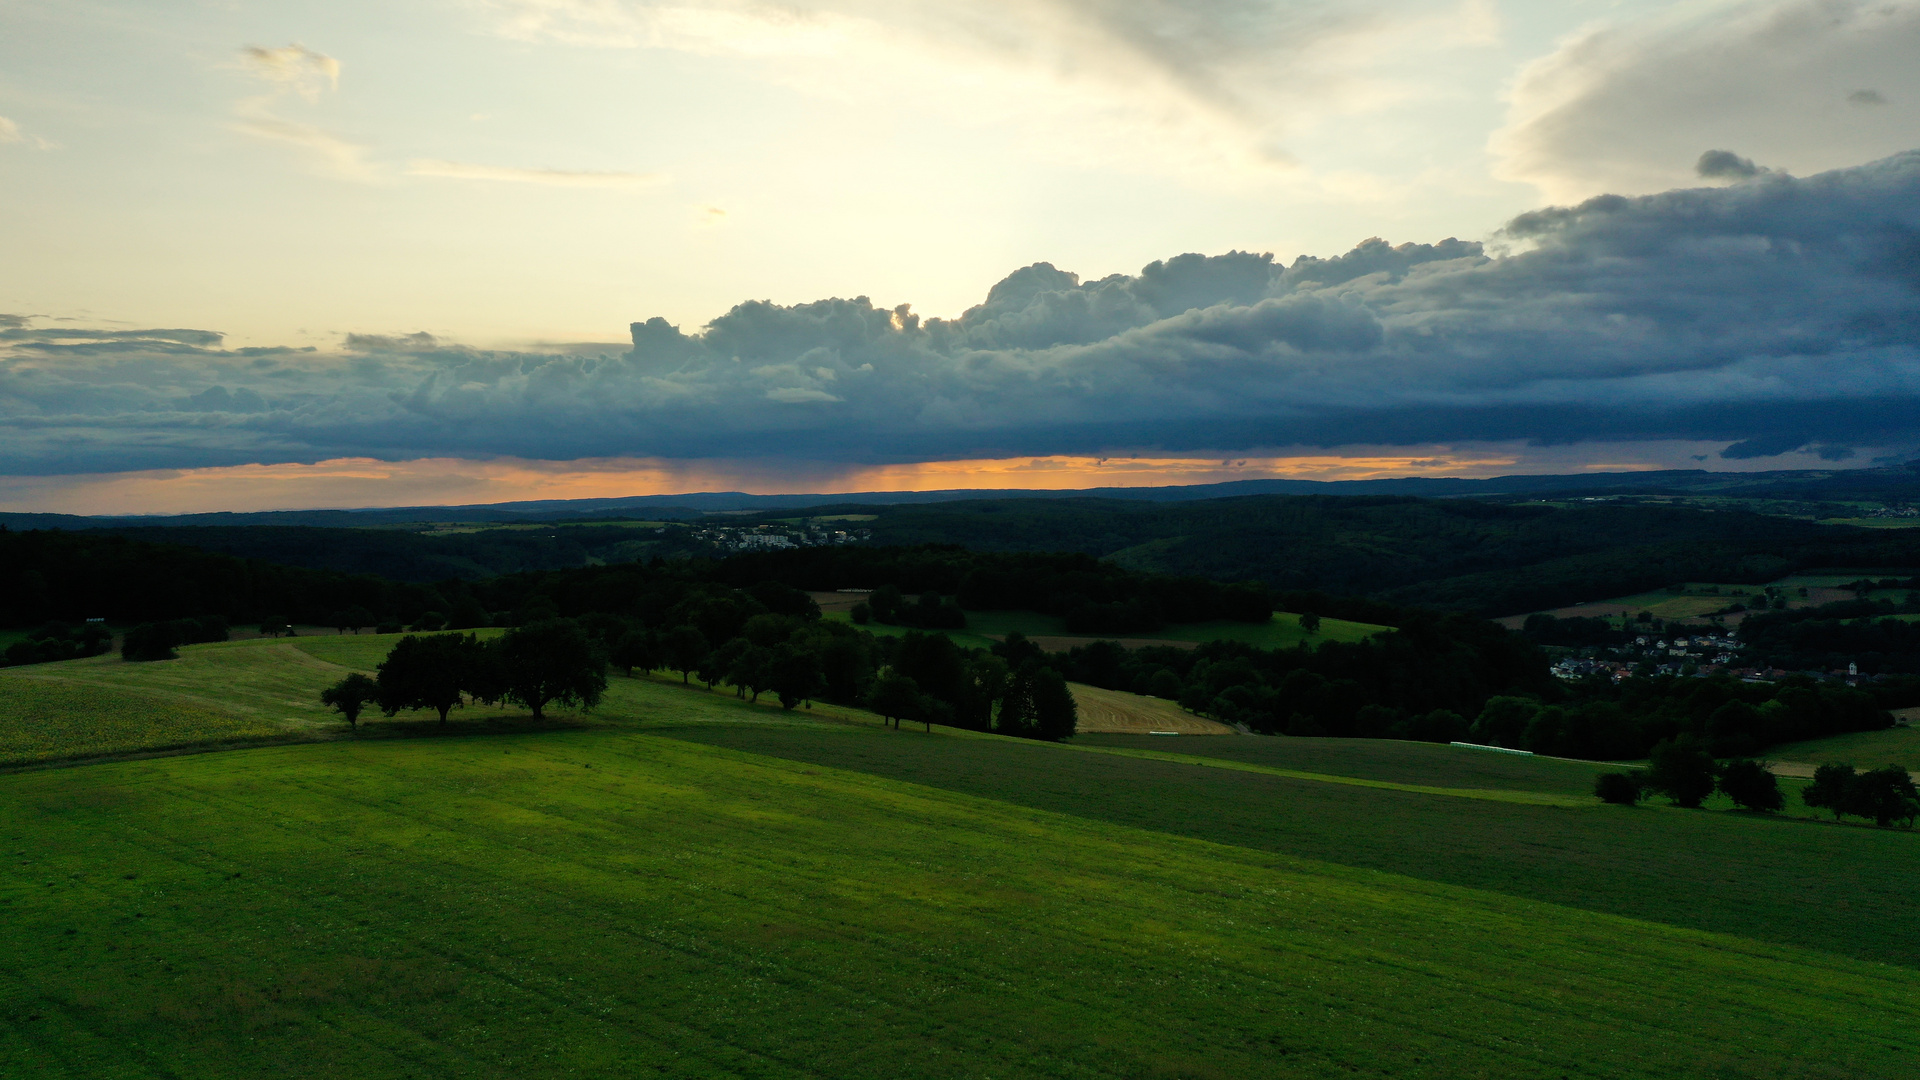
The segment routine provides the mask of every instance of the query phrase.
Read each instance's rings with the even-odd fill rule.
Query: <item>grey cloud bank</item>
[[[598,357],[477,351],[413,336],[354,335],[342,354],[286,349],[226,350],[211,331],[66,329],[0,316],[0,471],[30,475],[367,457],[772,457],[864,463],[1033,454],[1213,450],[1479,440],[1726,439],[1731,458],[1816,446],[1837,460],[1852,446],[1920,445],[1920,151],[1801,179],[1763,170],[1732,186],[1593,200],[1516,217],[1493,243],[1363,244],[1339,257],[1280,263],[1265,255],[1184,256],[1087,283],[1044,262],[1014,272],[958,319],[927,319],[857,297],[794,305],[745,302],[691,335],[655,318],[633,324],[631,352]]]

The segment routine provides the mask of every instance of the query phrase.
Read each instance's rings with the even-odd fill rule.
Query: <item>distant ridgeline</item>
[[[1258,580],[1277,590],[1308,589],[1496,617],[1650,590],[1681,580],[1764,583],[1801,569],[1832,567],[1920,568],[1920,529],[1874,530],[1811,523],[1738,511],[1601,503],[1566,506],[1400,497],[1263,496],[1173,504],[1110,500],[1003,500],[866,508],[876,519],[865,523],[877,544],[947,543],[985,551],[1079,551],[1132,569],[1229,581]]]
[[[1827,525],[1733,510],[1579,501],[1546,504],[1516,499],[1256,495],[1177,502],[1141,499],[1012,497],[896,505],[852,503],[729,515],[702,523],[740,528],[857,513],[874,547],[956,545],[978,552],[1078,553],[1142,573],[1223,582],[1257,581],[1276,592],[1308,590],[1497,617],[1639,592],[1687,580],[1759,584],[1797,571],[1826,567],[1875,568],[1908,575],[1920,570],[1920,529],[1872,529]],[[460,532],[413,531],[381,511],[378,528],[349,528],[275,524],[135,526],[111,522],[109,530],[135,539],[193,546],[241,558],[416,583],[485,579],[530,571],[716,555],[715,544],[697,538],[698,527],[636,528],[633,522],[557,520],[545,527],[524,517]],[[315,517],[338,524],[375,513]],[[87,533],[107,531],[107,523],[93,523]]]

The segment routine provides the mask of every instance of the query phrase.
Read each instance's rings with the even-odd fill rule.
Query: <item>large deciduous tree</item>
[[[683,624],[669,631],[664,642],[666,664],[670,669],[680,672],[683,677],[683,684],[689,683],[690,674],[700,666],[711,650],[709,639],[696,626]]]
[[[1723,763],[1719,769],[1718,783],[1720,790],[1729,796],[1736,805],[1746,809],[1771,812],[1783,809],[1785,802],[1774,774],[1762,763],[1746,759],[1737,759]]]
[[[484,699],[481,647],[474,636],[454,633],[426,636],[408,635],[400,640],[377,669],[377,701],[384,715],[392,716],[402,709],[434,708],[443,725],[451,708],[459,707],[469,689]]]
[[[499,699],[526,706],[535,719],[542,719],[548,703],[590,708],[601,700],[606,688],[606,658],[578,624],[569,619],[549,619],[510,630],[487,648]]]
[[[1651,748],[1645,786],[1668,796],[1675,805],[1687,808],[1698,808],[1715,789],[1715,771],[1713,759],[1694,739],[1684,735],[1676,739],[1663,740]]]

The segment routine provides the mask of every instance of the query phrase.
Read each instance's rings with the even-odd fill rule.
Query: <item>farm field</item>
[[[1109,823],[1561,904],[1607,914],[1788,944],[1907,966],[1920,956],[1920,833],[1710,810],[1685,811],[1653,803],[1614,809],[1573,793],[1570,779],[1536,787],[1554,803],[1434,794],[1212,767],[1173,759],[1182,756],[1219,756],[1244,744],[1293,741],[1252,737],[1155,739],[1082,736],[1066,748],[966,737],[872,738],[855,727],[693,724],[651,728],[664,735],[827,767],[846,769]],[[1502,790],[1480,770],[1410,773],[1394,762],[1394,743],[1376,742],[1386,763],[1374,770],[1358,757],[1347,762],[1346,775],[1446,788]]]
[[[469,738],[339,741],[0,776],[0,832],[18,855],[0,871],[0,895],[18,943],[0,961],[0,1071],[33,1076],[717,1076],[1700,1076],[1896,1076],[1919,1046],[1920,996],[1908,971],[1794,943],[1686,928],[1133,825],[689,739],[688,734],[791,737],[830,750],[968,752],[961,769],[1005,755],[1060,764],[1094,760],[1135,789],[1168,768],[1212,782],[1226,772],[992,740],[765,719],[757,724],[615,727]],[[1649,810],[1638,817],[1765,829],[1730,817]],[[1792,832],[1912,842],[1911,835],[1789,825]],[[711,696],[643,682],[661,702]],[[1599,820],[1606,810],[1517,809]]]
[[[1146,739],[1120,734],[1104,734],[1076,739],[1077,745],[1175,752],[1288,770],[1444,788],[1521,791],[1590,796],[1596,774],[1612,769],[1604,764],[1493,753],[1424,742],[1327,738],[1273,737],[1172,743],[1164,739]]]
[[[602,708],[537,724],[494,708],[458,711],[446,727],[406,716],[373,722],[361,737],[0,774],[0,901],[11,943],[0,955],[0,1076],[928,1076],[1065,1077],[1453,1076],[1899,1077],[1920,1045],[1920,900],[1916,833],[1658,806],[1604,807],[1586,795],[1597,766],[1390,741],[1085,735],[1062,747],[955,731],[889,731],[863,711],[824,707],[790,712],[663,679],[613,677]],[[0,689],[90,693],[102,701],[228,701],[223,717],[262,716],[383,655],[389,642],[368,635],[196,646],[160,665],[82,661],[11,670]]]
[[[1237,735],[1233,727],[1188,713],[1172,701],[1072,683],[1070,687],[1078,709],[1078,731],[1084,733],[1102,733],[1143,735],[1155,731],[1197,735]]]

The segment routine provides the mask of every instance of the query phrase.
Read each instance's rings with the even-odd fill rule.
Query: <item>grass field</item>
[[[1882,731],[1857,733],[1779,746],[1772,749],[1766,755],[1769,759],[1816,764],[1844,762],[1863,768],[1876,768],[1889,764],[1898,764],[1920,771],[1920,729],[1912,726],[1897,726]]]
[[[130,693],[112,688],[39,679],[11,679],[0,684],[0,765],[269,738],[283,733],[280,726],[175,699]]]
[[[789,712],[659,680],[615,677],[602,708],[533,729],[514,715],[471,709],[447,726],[391,721],[390,735],[0,774],[0,1073],[36,1077],[950,1076],[991,1077],[1901,1077],[1920,1048],[1920,834],[1722,812],[1606,807],[1583,795],[1596,766],[1401,743],[1297,739],[1083,736],[1061,747],[958,732],[889,731],[865,713],[825,707]],[[217,699],[228,685],[249,708],[361,664],[377,643],[349,637],[197,647],[198,666],[67,664],[68,680],[7,678],[16,685]]]

